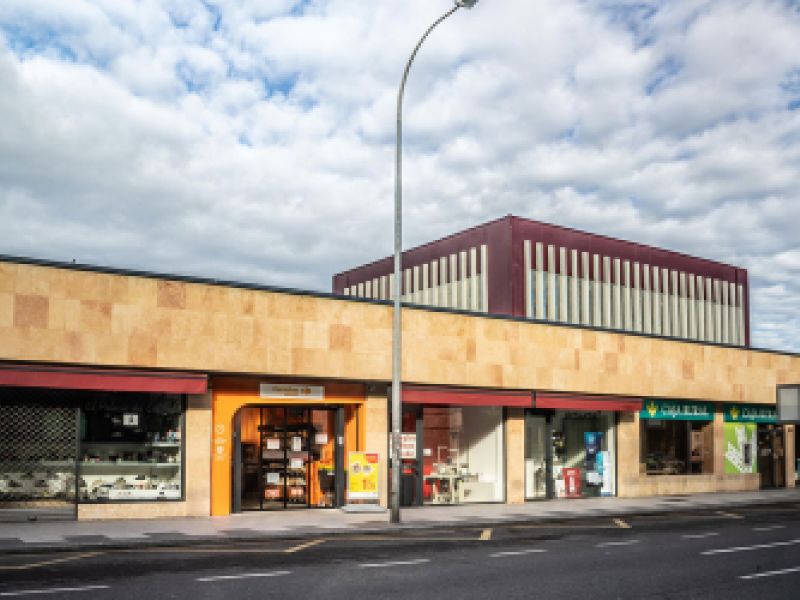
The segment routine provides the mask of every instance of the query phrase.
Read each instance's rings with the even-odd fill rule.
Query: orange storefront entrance
[[[364,402],[365,385],[351,383],[220,377],[212,379],[213,401],[213,423],[211,481],[211,515],[227,515],[234,511],[317,506],[334,506],[339,503],[333,489],[339,490],[339,501],[343,499],[346,476],[343,468],[345,452],[364,449],[366,429]]]

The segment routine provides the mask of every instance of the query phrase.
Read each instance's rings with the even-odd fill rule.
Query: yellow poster
[[[348,498],[350,501],[355,500],[379,500],[379,491],[378,487],[379,479],[379,459],[377,453],[355,452],[350,452],[348,456]]]

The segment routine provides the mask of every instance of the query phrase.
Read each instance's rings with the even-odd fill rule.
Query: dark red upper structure
[[[743,345],[749,345],[749,299],[747,273],[745,269],[710,260],[645,245],[509,215],[403,252],[403,270],[435,262],[442,257],[457,256],[473,248],[485,246],[487,255],[483,265],[477,260],[478,274],[486,267],[488,294],[488,313],[521,317],[531,316],[526,314],[525,242],[562,249],[576,250],[579,256],[584,252],[601,257],[605,257],[638,264],[640,280],[644,278],[644,265],[677,272],[733,285],[741,297],[741,304],[736,308],[742,312],[744,335]],[[386,276],[393,272],[393,257],[383,259],[333,275],[333,292],[338,294],[365,295],[352,293],[359,284]],[[575,274],[569,258],[563,266],[556,255],[557,271],[575,277],[584,277],[580,260]],[[589,260],[589,279],[595,279],[594,260]],[[422,286],[436,285],[429,270],[428,279]],[[382,299],[378,293],[365,296]],[[733,293],[732,304],[737,303]]]

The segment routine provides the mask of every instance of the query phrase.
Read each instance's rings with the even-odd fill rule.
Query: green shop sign
[[[726,404],[724,411],[724,421],[730,423],[777,423],[776,407],[772,405],[732,404]]]
[[[640,413],[640,418],[645,419],[682,420],[708,421],[713,420],[714,415],[713,403],[703,402],[675,401],[671,400],[651,400],[644,401],[643,407]]]

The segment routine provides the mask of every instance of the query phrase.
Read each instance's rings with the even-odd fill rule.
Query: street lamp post
[[[400,439],[402,416],[401,383],[401,364],[402,334],[401,307],[402,281],[401,259],[402,247],[402,112],[404,92],[410,68],[421,46],[433,30],[441,23],[461,8],[472,8],[479,0],[455,0],[455,6],[439,18],[428,28],[415,47],[404,69],[397,100],[396,160],[395,181],[394,256],[394,283],[393,326],[391,408],[392,423],[391,448],[391,523],[400,523],[400,484],[401,478]]]

